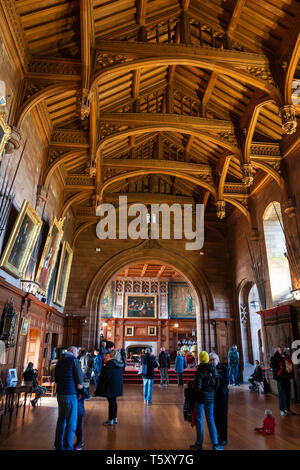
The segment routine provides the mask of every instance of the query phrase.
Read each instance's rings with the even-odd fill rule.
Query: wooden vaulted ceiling
[[[125,269],[117,274],[117,278],[153,278],[168,280],[185,281],[185,280],[181,273],[176,269],[172,266],[167,264],[159,263],[151,262],[153,263],[138,263],[130,266]]]
[[[12,124],[20,124],[35,96],[44,95],[34,108],[36,120],[42,121],[49,148],[49,159],[43,183],[48,185],[53,174],[58,168],[63,169],[65,180],[65,203],[62,213],[71,207],[81,226],[93,220],[95,203],[101,198],[115,200],[118,194],[128,193],[133,201],[143,200],[141,194],[152,193],[143,199],[148,202],[153,198],[180,197],[207,204],[210,193],[216,200],[224,200],[248,215],[248,199],[271,177],[282,184],[280,169],[285,139],[280,112],[281,106],[295,104],[296,118],[300,115],[300,77],[299,2],[294,0],[58,0],[0,0],[1,5],[10,4],[9,14],[4,14],[22,64],[23,76],[23,99],[20,103],[21,118],[16,110]],[[244,184],[243,163],[253,165],[254,184],[250,187]],[[87,113],[79,116],[83,103],[88,109]],[[100,152],[96,148],[103,140],[107,140]],[[215,209],[211,197],[207,209]]]

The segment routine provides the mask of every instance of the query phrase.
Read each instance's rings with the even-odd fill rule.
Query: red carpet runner
[[[124,383],[128,383],[135,384],[142,383],[142,377],[138,374],[138,370],[131,367],[130,368],[126,368],[124,374]],[[193,380],[195,373],[196,369],[186,369],[184,372],[183,376],[183,380],[185,384]],[[169,383],[172,384],[177,384],[177,373],[173,370],[175,369],[169,369]],[[160,375],[159,370],[155,370],[155,384],[160,382]]]

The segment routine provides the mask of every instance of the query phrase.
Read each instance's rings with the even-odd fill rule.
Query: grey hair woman
[[[215,394],[214,411],[214,415],[215,423],[218,435],[218,444],[222,446],[226,445],[228,441],[228,384],[229,382],[228,369],[226,365],[221,363],[218,354],[211,352],[209,356],[210,363],[214,364],[219,375],[220,380],[220,384]]]

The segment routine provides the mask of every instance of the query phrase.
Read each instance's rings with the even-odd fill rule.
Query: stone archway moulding
[[[178,269],[183,275],[187,282],[191,287],[197,300],[198,307],[197,316],[197,328],[198,348],[207,344],[210,348],[210,337],[208,329],[209,321],[209,311],[214,309],[214,302],[212,294],[207,281],[202,271],[197,268],[194,264],[185,257],[176,252],[167,250],[156,241],[146,240],[141,243],[137,246],[121,252],[117,254],[103,264],[91,282],[86,295],[84,308],[89,314],[89,343],[98,342],[98,331],[99,315],[101,300],[107,284],[116,274],[127,266],[137,262],[144,262],[157,261],[169,264]]]

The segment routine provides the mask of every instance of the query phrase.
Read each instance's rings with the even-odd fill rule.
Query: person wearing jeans
[[[155,379],[151,379],[143,378],[143,388],[144,398],[144,402],[151,403],[152,403],[153,386],[154,380]]]
[[[146,371],[143,374],[143,383],[144,399],[144,403],[148,405],[152,405],[152,399],[153,387],[155,376],[154,369],[159,366],[157,361],[150,348],[146,348],[145,354],[142,358],[142,365],[146,367]]]
[[[158,360],[159,364],[160,374],[161,378],[160,383],[160,387],[163,387],[164,383],[165,381],[166,383],[166,387],[168,387],[169,383],[169,378],[168,371],[170,367],[170,360],[169,356],[166,352],[164,347],[162,347],[159,356]]]
[[[214,403],[206,404],[198,402],[195,402],[195,412],[196,434],[196,442],[198,446],[202,446],[203,440],[203,412],[205,412],[206,419],[207,423],[212,444],[214,446],[218,445],[218,440],[216,428],[214,420]]]
[[[183,386],[183,376],[184,370],[187,366],[187,362],[185,358],[182,355],[180,351],[178,351],[177,356],[175,362],[175,372],[177,373],[178,379],[178,387]]]
[[[73,440],[77,424],[78,404],[77,395],[77,391],[82,389],[83,376],[80,363],[78,359],[78,349],[72,345],[64,355],[60,361],[56,364],[55,371],[55,381],[57,385],[58,418],[56,428],[55,441],[54,445],[56,450],[73,450]]]
[[[199,362],[200,362],[195,375],[193,385],[195,400],[195,413],[196,435],[196,440],[195,444],[190,445],[190,449],[202,450],[203,440],[203,415],[205,410],[205,414],[211,440],[213,446],[213,450],[223,450],[223,447],[218,444],[218,438],[214,418],[214,401],[215,391],[219,385],[219,376],[213,363],[209,363],[209,354],[205,351],[201,351],[199,355]]]

